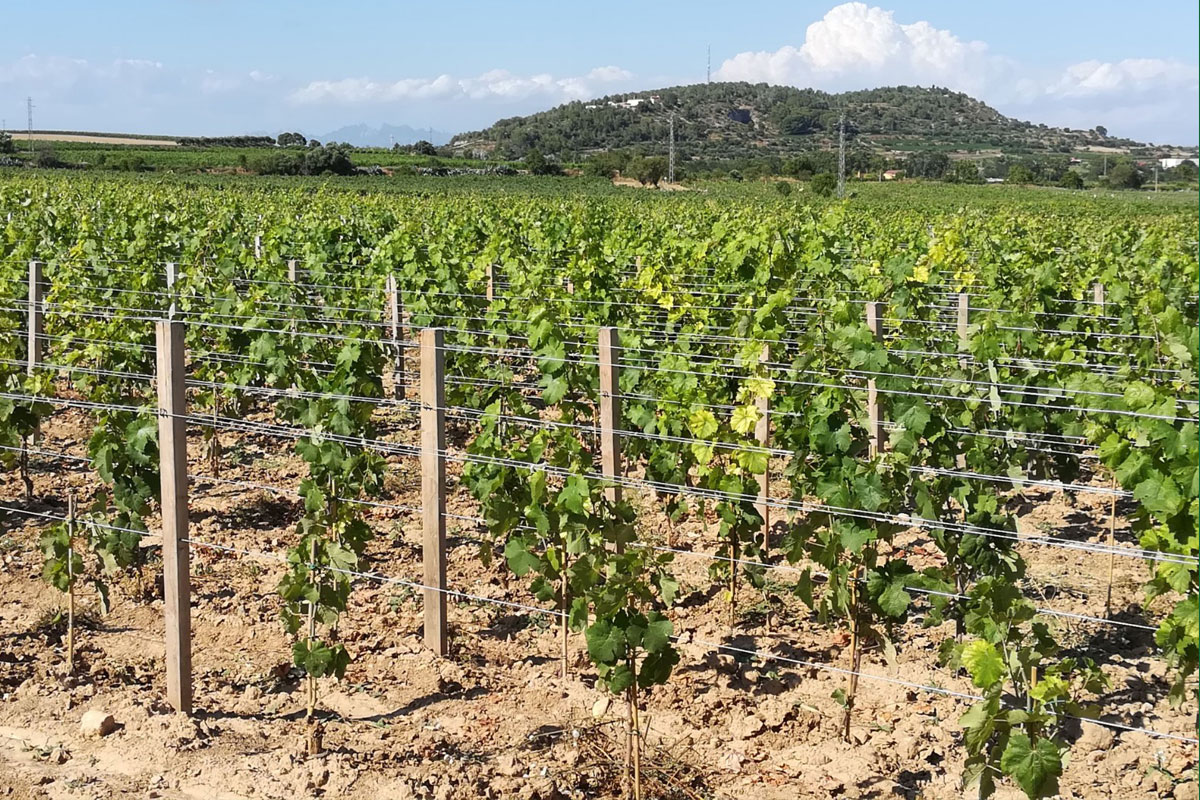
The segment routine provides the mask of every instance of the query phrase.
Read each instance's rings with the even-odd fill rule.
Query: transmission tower
[[[675,115],[673,111],[669,118],[669,143],[668,166],[668,183],[675,183]]]
[[[845,116],[843,111],[839,117],[839,145],[838,168],[838,175],[837,196],[842,199],[845,194]]]
[[[27,96],[27,122],[28,134],[29,152],[33,153],[34,149],[33,136],[33,113],[34,105],[31,96]]]

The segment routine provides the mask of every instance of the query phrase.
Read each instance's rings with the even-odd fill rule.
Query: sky
[[[902,84],[944,87],[964,91],[1019,119],[1085,129],[1103,124],[1111,134],[1157,143],[1195,145],[1200,140],[1199,13],[1196,1],[1126,3],[1010,0],[1004,3],[929,0],[918,2],[849,3],[745,0],[733,5],[702,2],[496,2],[408,3],[366,0],[268,2],[264,0],[55,0],[52,8],[22,1],[5,9],[0,27],[0,119],[10,129],[26,127],[26,96],[34,97],[34,128],[201,136],[298,130],[312,136],[350,124],[391,124],[459,132],[574,100],[704,81],[709,46],[713,80],[746,80],[836,91]]]

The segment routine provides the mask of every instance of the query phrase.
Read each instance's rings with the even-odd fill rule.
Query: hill
[[[417,129],[407,125],[392,125],[384,124],[373,128],[363,123],[343,127],[318,137],[321,142],[344,142],[356,147],[389,147],[394,144],[410,145],[424,139],[435,145],[445,144],[451,135],[441,130]]]
[[[739,82],[719,82],[608,96],[587,102],[574,102],[528,116],[503,119],[485,130],[456,135],[449,144],[460,153],[520,159],[532,148],[564,160],[577,160],[597,151],[628,148],[648,153],[665,153],[670,119],[674,115],[677,152],[682,159],[714,161],[761,156],[787,156],[837,145],[839,112],[846,112],[846,135],[853,148],[899,153],[921,150],[1023,153],[1067,153],[1093,148],[1126,151],[1143,146],[1136,142],[1107,136],[1104,129],[1084,131],[1050,127],[1012,119],[968,95],[943,89],[902,86],[833,94],[817,90]]]

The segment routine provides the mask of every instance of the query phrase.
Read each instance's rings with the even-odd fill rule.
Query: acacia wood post
[[[1103,314],[1106,300],[1105,297],[1105,288],[1103,283],[1099,282],[1095,282],[1093,285],[1093,303],[1097,306],[1100,313]]]
[[[388,274],[386,282],[387,321],[392,353],[392,369],[393,395],[396,400],[405,400],[405,379],[404,350],[402,336],[402,301],[396,278],[393,274]]]
[[[448,638],[446,584],[445,469],[444,350],[442,329],[427,328],[421,331],[420,347],[421,451],[424,589],[424,640],[427,647],[440,656],[448,655]]]
[[[766,467],[763,473],[757,476],[759,487],[757,509],[762,519],[762,526],[761,530],[763,551],[764,555],[769,551],[769,536],[770,528],[769,505],[770,456],[768,452],[766,459]],[[756,405],[759,415],[755,429],[755,435],[758,446],[768,450],[770,442],[769,397],[756,397]],[[768,363],[770,357],[769,345],[764,344],[760,357],[760,363]]]
[[[868,394],[868,428],[870,439],[870,453],[873,457],[884,451],[883,410],[875,379],[870,377],[867,382]],[[866,324],[877,341],[882,341],[881,309],[882,303],[874,301],[866,303]]]
[[[177,305],[175,291],[175,285],[177,281],[177,266],[175,262],[167,262],[165,266],[166,274],[166,284],[168,296],[170,300],[167,316],[172,320],[176,318],[177,314]]]
[[[489,305],[494,301],[495,295],[495,263],[488,263],[486,270],[486,299]]]
[[[156,356],[159,415],[159,431],[166,657],[167,700],[177,712],[190,714],[192,710],[192,685],[189,552],[188,537],[188,482],[187,471],[184,325],[177,321],[158,321],[156,325]]]
[[[45,293],[44,272],[44,261],[31,260],[29,264],[28,286],[27,365],[27,373],[32,374],[42,359],[45,341],[44,297]]]
[[[256,260],[261,260],[262,256],[262,239],[261,234],[256,234],[254,238],[254,256]]]

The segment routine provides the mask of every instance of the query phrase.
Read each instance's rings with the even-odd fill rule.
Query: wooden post
[[[175,293],[175,285],[177,281],[177,267],[175,262],[167,262],[165,266],[166,268],[166,283],[168,296],[170,299],[170,303],[167,316],[172,320],[177,316],[177,303]]]
[[[386,288],[385,292],[387,305],[386,318],[392,352],[392,369],[393,395],[396,400],[405,400],[405,383],[404,350],[402,343],[402,317],[401,312],[402,302],[398,288],[398,284],[394,275],[390,273],[386,279]]]
[[[184,325],[176,321],[158,321],[156,325],[156,349],[159,425],[162,533],[167,699],[177,712],[190,714],[192,710],[192,687],[189,556],[188,533],[188,481],[187,472]]]
[[[489,263],[486,270],[486,299],[489,305],[494,301],[495,295],[495,264]]]
[[[884,451],[885,445],[883,425],[883,415],[875,378],[868,378],[868,430],[870,438],[870,455],[874,457]],[[882,303],[873,301],[866,304],[866,324],[877,340],[882,342],[881,308]]]
[[[602,473],[606,479],[617,479],[623,477],[623,470],[619,436],[620,424],[619,372],[620,346],[618,329],[614,327],[600,327],[599,332],[599,362],[600,404],[599,415]],[[609,502],[618,503],[621,497],[621,487],[615,484],[606,488],[605,492]]]
[[[757,476],[759,487],[757,509],[762,519],[762,544],[764,556],[769,550],[770,519],[768,502],[769,496],[770,464],[770,457],[768,453],[767,458],[767,468],[763,473]],[[756,406],[759,416],[755,429],[755,436],[758,446],[765,449],[770,446],[769,397],[757,397]],[[764,344],[759,361],[765,363],[769,361],[769,345]]]
[[[295,284],[297,281],[297,263],[296,259],[289,259],[287,263],[288,273],[288,279],[290,283]]]
[[[27,361],[27,373],[32,374],[42,359],[45,344],[44,333],[44,296],[45,292],[44,273],[44,262],[34,260],[29,262],[28,290]]]
[[[443,333],[441,329],[427,328],[421,331],[420,343],[421,453],[424,585],[424,634],[425,645],[440,656],[448,655],[445,537],[445,489],[444,362]]]
[[[957,303],[957,331],[959,343],[959,349],[964,352],[969,351],[969,314],[970,310],[969,303],[969,295],[966,293],[959,293]]]
[[[262,239],[261,234],[256,234],[254,238],[254,256],[256,260],[261,260],[262,256]]]
[[[1103,314],[1106,301],[1105,296],[1105,288],[1103,283],[1097,281],[1093,285],[1093,297],[1094,303],[1098,308],[1099,312]]]
[[[969,332],[969,319],[970,313],[969,294],[960,292],[957,297],[957,325],[958,345],[960,352],[964,353],[959,360],[960,366],[965,368],[968,364],[968,357],[964,355],[969,352],[970,339]],[[960,470],[966,469],[966,458],[964,453],[960,452],[956,455],[956,467]]]

